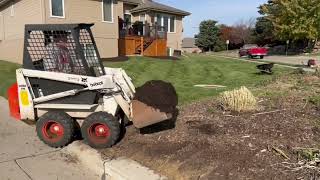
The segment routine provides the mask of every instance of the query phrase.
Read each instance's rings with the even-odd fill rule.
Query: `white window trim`
[[[14,5],[13,3],[10,7],[10,16],[13,17],[15,13],[14,9]]]
[[[177,23],[176,19],[177,19],[175,15],[161,14],[156,14],[155,18],[155,22],[158,22],[159,24],[158,19],[158,15],[162,16],[161,17],[161,20],[160,25],[163,26],[164,26],[164,16],[167,16],[168,18],[168,29],[167,33],[172,34],[176,33]],[[174,17],[174,31],[172,32],[170,32],[171,24],[171,17]]]
[[[52,8],[52,0],[49,0],[50,12],[50,17],[53,18],[65,18],[65,0],[62,0],[62,4],[63,16],[57,16],[53,15]]]
[[[5,31],[4,22],[4,18],[2,12],[0,12],[0,31],[1,29],[0,34],[1,32],[0,37],[0,42],[4,40],[5,40]]]
[[[111,0],[111,14],[112,18],[111,16],[111,21],[108,21],[104,20],[104,1],[102,0],[101,3],[102,9],[101,7],[102,11],[102,22],[107,23],[114,23],[114,0]]]

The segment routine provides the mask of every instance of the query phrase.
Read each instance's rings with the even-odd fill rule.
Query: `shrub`
[[[224,110],[228,110],[238,112],[245,112],[255,110],[257,107],[257,103],[256,99],[253,95],[250,90],[249,90],[245,87],[240,87],[242,88],[231,91],[228,91],[224,92],[220,95],[219,100]]]

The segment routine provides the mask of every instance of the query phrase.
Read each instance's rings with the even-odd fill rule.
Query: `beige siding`
[[[65,18],[59,18],[51,17],[50,6],[50,0],[45,0],[46,22],[50,24],[59,23],[94,23],[93,32],[100,54],[102,58],[114,57],[118,56],[118,18],[123,12],[123,2],[115,2],[113,8],[113,19],[114,19],[112,23],[108,22],[103,22],[102,9],[102,0],[65,0]]]
[[[132,16],[132,23],[137,22],[135,21],[140,21],[140,14],[138,13],[134,13]]]
[[[0,11],[3,17],[2,18],[2,33],[0,29],[0,33],[2,34],[2,39],[0,42],[0,59],[19,63],[23,63],[22,62],[24,31],[24,24],[38,24],[42,22],[41,15],[41,10],[40,6],[41,4],[40,0],[16,0],[12,10],[11,4],[1,8]],[[1,19],[0,22],[1,24]]]
[[[50,0],[15,0],[13,16],[12,16],[10,4],[0,9],[0,59],[21,63],[22,63],[24,27],[25,24],[35,24],[46,23],[50,24],[61,23],[94,23],[93,32],[102,58],[114,57],[118,56],[118,39],[119,35],[118,26],[118,17],[123,18],[124,11],[135,7],[131,5],[124,5],[122,1],[113,0],[115,1],[113,8],[113,16],[114,20],[112,23],[108,22],[103,22],[102,9],[102,0],[65,0],[65,18],[59,18],[51,17],[50,6]],[[176,17],[176,33],[168,33],[168,47],[181,50],[182,34],[183,28],[182,21],[182,17]],[[148,12],[146,15],[147,20],[151,25],[153,21],[151,17],[154,17],[154,13]],[[133,15],[132,23],[139,20],[139,14],[137,13]]]
[[[173,33],[168,33],[167,36],[167,43],[168,47],[179,50],[181,50],[182,41],[183,37],[183,24],[182,17],[180,16],[176,16],[176,31]]]

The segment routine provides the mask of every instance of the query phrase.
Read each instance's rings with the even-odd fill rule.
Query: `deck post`
[[[141,40],[141,56],[143,56],[144,52],[144,39],[142,35]]]

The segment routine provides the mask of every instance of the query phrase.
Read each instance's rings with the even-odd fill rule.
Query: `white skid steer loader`
[[[79,126],[78,122],[82,122],[81,129],[81,133],[86,143],[95,148],[105,148],[110,147],[116,143],[119,138],[121,130],[121,122],[125,119],[133,122],[133,125],[138,128],[142,128],[171,118],[172,114],[168,113],[164,113],[137,100],[133,100],[135,93],[135,88],[130,77],[122,69],[110,68],[105,68],[102,63],[98,50],[91,31],[92,24],[54,24],[50,25],[26,25],[25,30],[25,34],[23,68],[16,71],[17,81],[8,91],[8,96],[11,116],[21,120],[32,121],[36,123],[36,130],[39,137],[43,142],[52,147],[62,147],[67,145],[72,141]]]

